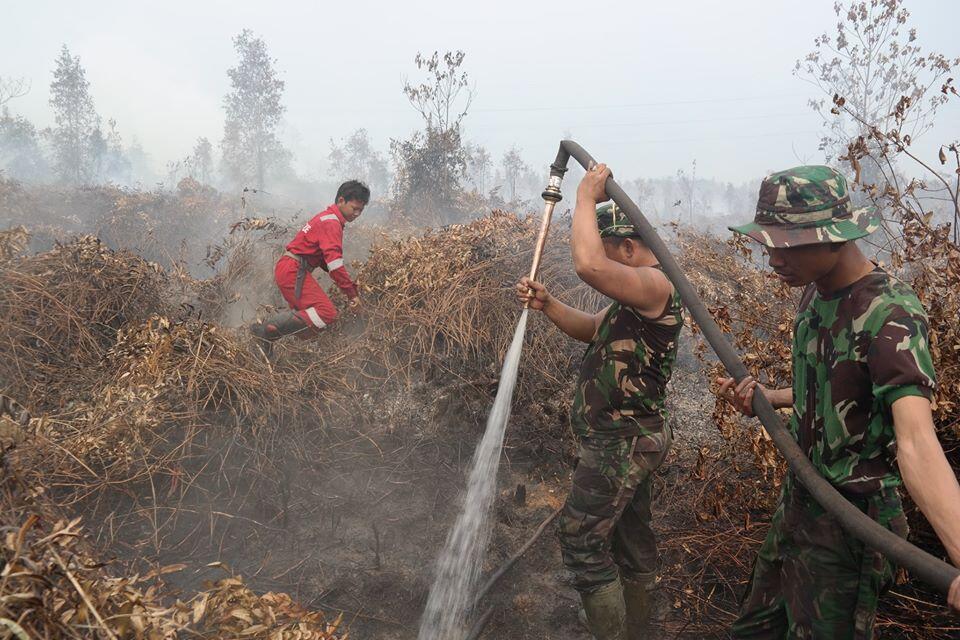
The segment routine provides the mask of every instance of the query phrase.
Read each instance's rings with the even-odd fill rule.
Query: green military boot
[[[647,581],[639,581],[623,580],[622,585],[626,614],[626,626],[627,630],[626,639],[631,640],[647,640],[649,632],[649,624],[651,613],[651,584]]]
[[[581,601],[586,618],[588,628],[597,640],[626,640],[626,616],[623,587],[619,579],[613,582],[603,586],[596,591],[589,593],[581,593]]]

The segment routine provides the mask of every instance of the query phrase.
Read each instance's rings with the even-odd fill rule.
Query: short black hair
[[[608,243],[615,248],[619,248],[623,243],[623,241],[629,238],[636,242],[642,246],[647,246],[640,235],[633,235],[631,236],[607,236],[601,238],[603,243]]]
[[[359,201],[365,204],[369,202],[371,193],[369,188],[365,184],[358,180],[349,180],[340,185],[337,191],[335,202],[339,202],[341,196],[346,202],[355,201]]]

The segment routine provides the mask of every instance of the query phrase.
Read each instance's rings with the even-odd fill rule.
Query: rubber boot
[[[623,580],[622,585],[626,614],[627,640],[646,640],[649,636],[649,625],[651,614],[651,593],[649,581],[639,581]]]
[[[263,341],[270,343],[284,336],[293,334],[307,329],[306,323],[291,310],[280,312],[265,320],[251,325],[250,330],[255,337]]]
[[[581,601],[586,617],[588,629],[597,640],[626,640],[626,615],[623,588],[619,578],[595,591],[590,593],[581,593]]]

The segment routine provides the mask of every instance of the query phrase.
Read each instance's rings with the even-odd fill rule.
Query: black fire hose
[[[948,593],[951,584],[960,574],[960,570],[925,552],[881,526],[849,502],[825,479],[816,471],[785,427],[764,394],[756,393],[753,400],[753,409],[794,474],[821,506],[833,515],[845,530],[871,548],[876,550],[944,593]],[[606,193],[627,215],[645,243],[659,260],[662,269],[671,281],[705,337],[727,370],[738,382],[748,375],[747,370],[665,245],[638,207],[611,176],[606,183]],[[544,198],[559,200],[559,187],[571,156],[588,171],[596,162],[579,144],[569,140],[563,140],[551,169],[550,185],[544,193]]]

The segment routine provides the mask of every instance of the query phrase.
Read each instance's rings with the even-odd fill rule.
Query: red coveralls
[[[316,333],[334,321],[338,314],[336,308],[312,274],[315,268],[320,267],[327,272],[349,300],[358,296],[358,290],[344,266],[342,247],[343,228],[346,222],[337,205],[333,204],[324,211],[318,214],[305,224],[285,249],[290,253],[306,257],[308,271],[304,279],[300,299],[296,300],[295,289],[299,261],[287,255],[281,257],[275,266],[275,279],[285,300],[301,319]]]

